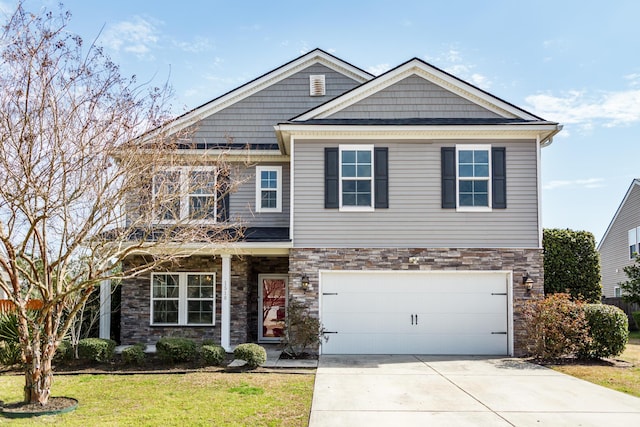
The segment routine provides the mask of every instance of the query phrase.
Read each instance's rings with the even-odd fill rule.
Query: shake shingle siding
[[[410,76],[330,116],[331,118],[338,119],[375,118],[382,119],[415,118],[499,118],[500,116],[477,105],[418,76]]]
[[[210,143],[215,142],[224,142],[227,137],[232,138],[235,143],[266,144],[272,144],[277,143],[273,126],[278,123],[285,121],[325,102],[357,86],[357,82],[320,64],[315,64],[232,105],[202,120],[195,130],[194,137],[195,141],[204,140]],[[326,83],[326,96],[309,96],[309,75],[324,74]]]

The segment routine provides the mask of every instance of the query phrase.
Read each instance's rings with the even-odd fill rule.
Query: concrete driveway
[[[382,426],[555,426],[640,426],[640,399],[577,379],[540,366],[509,358],[420,356],[402,355],[393,356],[350,355],[346,356],[321,356],[317,372],[309,427],[365,426],[369,427]]]

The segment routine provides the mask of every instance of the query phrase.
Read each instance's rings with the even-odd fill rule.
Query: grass
[[[611,366],[591,365],[571,365],[553,366],[553,369],[585,380],[600,385],[635,396],[640,397],[640,332],[631,332],[629,342],[625,350],[622,354],[616,358],[630,363],[635,366],[627,368]]]
[[[41,425],[52,424],[68,426],[100,425],[105,426],[155,426],[159,425],[226,426],[307,426],[311,405],[314,375],[301,374],[204,372],[187,374],[127,375],[100,375],[54,376],[52,395],[73,397],[79,400],[79,406],[74,412],[55,416],[46,416],[23,420],[11,420],[0,417],[0,424],[7,423],[14,425]],[[8,403],[21,400],[23,376],[1,376],[0,381],[0,399]]]

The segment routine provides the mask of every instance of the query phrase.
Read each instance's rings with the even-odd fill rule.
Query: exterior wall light
[[[305,292],[309,289],[310,281],[309,283],[309,278],[307,274],[303,274],[301,278],[301,289]]]
[[[522,282],[524,285],[527,292],[531,292],[533,287],[534,282],[529,275],[529,273],[527,272],[525,272],[522,278]]]

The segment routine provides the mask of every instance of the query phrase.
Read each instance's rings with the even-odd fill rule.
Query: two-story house
[[[250,177],[225,202],[229,217],[243,218],[246,228],[241,240],[226,245],[212,245],[169,271],[159,271],[122,283],[121,343],[154,342],[166,334],[217,340],[228,350],[239,343],[279,341],[288,298],[306,303],[313,315],[319,317],[329,339],[321,347],[322,354],[371,353],[472,354],[518,355],[523,349],[520,304],[544,291],[541,251],[540,152],[561,128],[419,59],[410,60],[376,77],[318,48],[178,118],[173,125],[176,131],[196,125],[192,138],[198,148],[215,156],[217,147],[232,138],[230,161],[238,161],[237,173]],[[190,286],[208,290],[190,298]],[[177,291],[170,297],[161,290],[169,286]],[[248,155],[253,163],[242,163]]]
[[[619,283],[629,280],[623,268],[633,265],[636,257],[640,252],[640,179],[634,179],[631,184],[597,247],[601,261],[602,288],[603,296],[609,298],[623,296]]]

